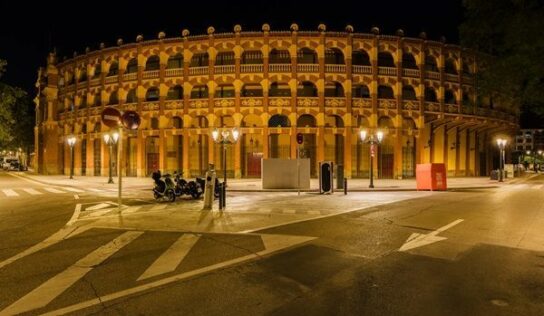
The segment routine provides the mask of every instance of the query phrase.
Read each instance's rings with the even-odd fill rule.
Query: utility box
[[[446,175],[445,164],[441,163],[430,163],[426,164],[416,164],[416,178],[417,190],[447,190],[447,180]]]
[[[331,161],[323,161],[319,163],[319,185],[320,193],[323,194],[329,194],[333,193],[334,190],[333,185],[333,162]]]

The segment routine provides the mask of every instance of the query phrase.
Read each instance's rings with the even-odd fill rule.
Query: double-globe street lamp
[[[226,186],[227,182],[226,157],[227,153],[226,146],[230,144],[236,144],[240,136],[240,133],[237,128],[228,129],[224,129],[220,132],[217,128],[212,131],[212,137],[215,143],[222,145],[223,153],[223,159],[222,163],[224,175],[224,181],[223,185]]]
[[[113,155],[113,147],[117,142],[119,138],[119,133],[117,132],[111,132],[103,135],[104,141],[107,144],[109,148],[109,178],[108,182],[109,184],[113,184],[114,182],[112,176],[112,175],[113,165],[112,167],[113,161],[112,157]]]
[[[70,161],[71,159],[70,166],[70,179],[73,179],[74,169],[74,146],[76,142],[76,138],[75,136],[71,136],[67,138],[67,142],[70,148]]]
[[[498,138],[497,140],[497,144],[499,148],[500,152],[498,153],[500,154],[499,159],[499,182],[503,182],[503,172],[505,161],[505,148],[507,141],[507,140],[502,138]]]
[[[373,179],[373,162],[375,154],[376,154],[378,145],[382,142],[384,136],[383,132],[378,130],[375,134],[371,134],[367,140],[368,132],[364,129],[360,131],[360,137],[361,141],[364,145],[366,143],[370,144],[370,164],[369,173],[370,181],[369,188],[374,188]]]

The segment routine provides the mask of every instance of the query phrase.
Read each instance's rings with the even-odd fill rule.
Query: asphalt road
[[[93,207],[97,212],[108,209],[112,196],[106,192],[90,192],[84,187],[80,193],[58,188],[66,193],[54,193],[44,190],[46,186],[0,173],[0,186],[13,190],[20,195],[0,197],[0,315],[23,313],[33,314],[172,315],[544,315],[544,176],[538,176],[488,189],[460,190],[412,196],[398,202],[378,205],[336,215],[314,217],[250,232],[181,231],[174,229],[129,229],[123,226],[86,225],[92,221],[87,219],[64,226],[73,216],[75,205],[83,205],[82,213]],[[60,230],[66,232],[61,238],[23,255],[22,251]],[[297,204],[296,196],[281,195],[282,205]],[[383,197],[388,198],[387,193],[354,193],[370,199]],[[146,214],[146,219],[169,220],[160,216],[159,206],[157,213]],[[155,203],[143,196],[126,203]],[[44,192],[31,194],[23,188]],[[20,256],[6,264],[8,259]]]

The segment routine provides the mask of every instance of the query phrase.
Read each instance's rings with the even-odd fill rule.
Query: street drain
[[[504,307],[509,305],[508,302],[505,301],[500,299],[495,299],[491,300],[491,302],[492,304],[497,306]]]

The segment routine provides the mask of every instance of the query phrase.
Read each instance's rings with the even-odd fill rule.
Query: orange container
[[[441,163],[430,163],[426,164],[417,164],[416,169],[416,176],[417,190],[447,190],[447,181],[446,177],[445,164]]]

